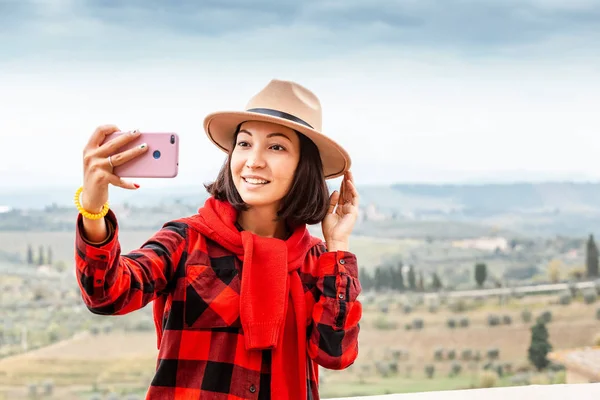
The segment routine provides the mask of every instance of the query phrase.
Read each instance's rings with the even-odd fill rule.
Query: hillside
[[[373,210],[378,218],[370,218],[360,229],[362,234],[380,236],[410,236],[414,233],[418,236],[439,236],[440,231],[449,232],[440,236],[462,237],[483,235],[504,230],[511,235],[540,236],[586,236],[597,231],[600,226],[600,183],[548,182],[542,183],[471,184],[395,184],[387,186],[358,185],[362,200],[363,211]],[[139,209],[156,208],[151,212],[156,218],[150,226],[141,219],[143,224],[129,227],[137,229],[155,229],[163,219],[180,216],[180,212],[194,212],[207,196],[202,187],[168,187],[164,188],[149,188],[137,193],[111,188],[111,203],[117,207],[126,203]],[[72,210],[72,188],[58,188],[7,190],[0,193],[0,205],[18,209],[42,210],[52,204]],[[0,230],[14,230],[15,220],[11,219],[11,229],[5,222],[9,219],[0,212]],[[68,218],[64,224],[55,226],[51,230],[63,230],[72,226]],[[27,224],[38,224],[31,213]],[[392,234],[401,230],[401,235]],[[23,225],[17,221],[17,226]]]

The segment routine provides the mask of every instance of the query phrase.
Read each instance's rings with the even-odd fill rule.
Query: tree
[[[548,275],[550,282],[554,283],[558,283],[560,280],[560,273],[563,266],[563,264],[561,260],[557,259],[554,259],[549,262],[548,267]]]
[[[44,263],[44,251],[43,246],[40,245],[39,250],[38,260],[37,264],[39,265],[43,265]]]
[[[587,244],[586,249],[586,271],[588,277],[597,277],[599,274],[599,258],[598,249],[595,243],[594,238],[592,234],[590,234]]]
[[[375,268],[374,279],[374,287],[376,291],[380,291],[383,287],[385,282],[384,281],[384,277],[382,273],[382,268],[383,267],[379,266]]]
[[[27,262],[29,265],[33,265],[34,263],[34,258],[33,249],[31,244],[28,245],[27,254]]]
[[[417,288],[419,291],[423,291],[425,290],[424,283],[424,279],[422,271],[419,271],[418,281],[417,284]]]
[[[400,291],[404,291],[405,290],[405,286],[403,273],[403,269],[404,267],[402,263],[400,263],[397,268],[395,272],[396,282],[396,289]]]
[[[409,268],[408,273],[408,279],[409,287],[411,290],[415,290],[416,288],[416,276],[414,268],[415,267],[411,265]]]
[[[46,263],[49,265],[52,265],[53,261],[53,255],[52,250],[50,246],[48,246],[47,253]]]
[[[479,287],[482,287],[487,277],[487,267],[485,263],[477,263],[475,266],[475,279]]]
[[[531,343],[528,352],[528,358],[533,365],[540,371],[547,367],[550,362],[547,357],[548,353],[552,350],[552,346],[549,341],[549,335],[544,320],[538,319],[535,325],[531,329]]]
[[[438,290],[442,289],[443,286],[440,279],[438,274],[435,272],[434,271],[432,278],[432,286],[434,290]]]

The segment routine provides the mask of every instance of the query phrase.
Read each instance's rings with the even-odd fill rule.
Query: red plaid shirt
[[[270,399],[270,369],[271,351],[246,351],[244,344],[244,335],[239,318],[240,270],[242,264],[233,254],[201,235],[182,220],[170,221],[139,249],[122,255],[118,237],[118,223],[112,210],[106,217],[110,235],[106,242],[98,244],[89,243],[82,235],[82,216],[78,215],[76,241],[76,271],[84,302],[91,312],[102,315],[123,315],[141,308],[154,301],[155,313],[164,317],[157,323],[158,349],[157,367],[147,395],[147,399]],[[361,292],[355,255],[348,252],[328,252],[322,243],[310,251],[299,273],[303,284],[310,322],[307,327],[307,391],[309,399],[318,399],[318,365],[330,369],[344,369],[354,362],[358,353],[358,336],[362,307],[356,296]]]

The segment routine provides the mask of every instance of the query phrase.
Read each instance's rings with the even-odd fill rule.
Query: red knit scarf
[[[297,271],[302,264],[308,252],[319,240],[310,235],[305,225],[296,228],[287,240],[261,237],[246,231],[240,232],[235,225],[238,213],[228,202],[220,201],[210,197],[199,211],[199,217],[190,219],[191,225],[201,233],[235,254],[243,263],[242,269],[240,303],[240,319],[245,335],[246,350],[273,349],[271,385],[272,398],[283,399],[307,399],[306,330],[307,313],[302,283]],[[288,309],[288,299],[291,299],[293,309]],[[288,397],[282,397],[284,393],[289,393]]]

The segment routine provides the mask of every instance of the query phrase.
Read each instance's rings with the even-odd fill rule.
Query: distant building
[[[386,215],[380,212],[377,207],[374,203],[370,203],[365,207],[364,214],[364,219],[370,221],[382,221],[387,219]]]
[[[550,353],[548,358],[555,363],[564,365],[566,369],[566,384],[585,383],[600,383],[600,347],[588,347],[583,348],[562,350]]]
[[[508,248],[509,244],[507,239],[502,237],[480,237],[482,238],[459,240],[451,242],[453,247],[468,249],[475,249],[489,251],[495,251],[497,250],[504,251]]]

